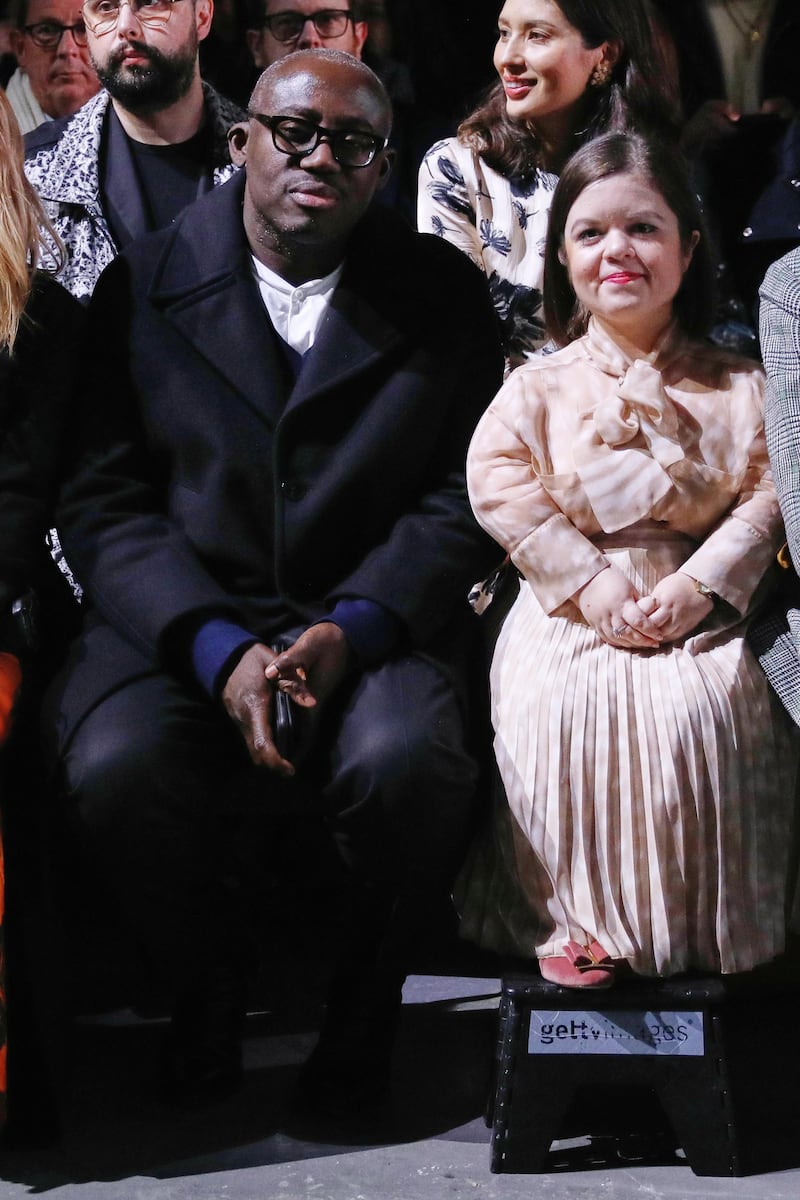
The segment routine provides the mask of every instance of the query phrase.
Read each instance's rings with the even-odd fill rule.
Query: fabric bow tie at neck
[[[666,469],[684,456],[678,440],[678,420],[674,407],[664,391],[661,373],[645,360],[636,360],[622,376],[616,395],[600,402],[594,412],[594,424],[602,440],[611,447],[628,443],[641,431],[655,459]]]
[[[651,516],[653,509],[674,486],[668,469],[685,457],[680,443],[678,415],[663,386],[662,373],[648,361],[640,358],[631,363],[618,347],[590,324],[588,339],[590,358],[603,374],[617,376],[618,383],[613,393],[606,392],[607,380],[599,382],[605,395],[587,416],[574,453],[576,471],[599,524],[607,532],[613,532]],[[636,447],[630,445],[640,434],[642,439]],[[656,350],[650,358],[659,357]]]

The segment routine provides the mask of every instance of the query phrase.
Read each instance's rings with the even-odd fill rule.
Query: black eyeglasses
[[[348,10],[339,10],[323,9],[308,15],[292,11],[280,12],[263,18],[262,24],[276,40],[282,43],[292,43],[299,38],[307,22],[312,22],[319,37],[323,39],[332,39],[340,37],[346,32],[348,24],[352,19],[352,13]]]
[[[330,130],[303,119],[287,116],[272,116],[251,111],[248,115],[270,130],[275,148],[282,153],[303,158],[313,153],[323,139],[329,144],[335,161],[345,168],[363,168],[371,164],[377,154],[386,147],[389,139],[356,130]]]
[[[86,26],[82,20],[72,25],[67,25],[54,21],[43,21],[23,26],[23,30],[39,48],[53,50],[58,47],[63,36],[68,32],[72,33],[74,39],[77,45],[85,48],[87,44],[87,37]]]

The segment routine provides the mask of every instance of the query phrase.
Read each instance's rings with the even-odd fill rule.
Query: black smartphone
[[[295,747],[294,704],[285,693],[276,688],[274,695],[273,739],[277,750],[281,757],[291,762]],[[272,647],[273,653],[278,654],[288,649],[293,643],[287,638],[282,636],[275,639]]]

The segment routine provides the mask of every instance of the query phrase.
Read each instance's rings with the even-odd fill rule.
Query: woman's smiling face
[[[603,324],[647,349],[672,319],[672,306],[699,235],[693,234],[686,245],[682,239],[676,215],[650,181],[638,174],[620,173],[599,180],[586,187],[569,210],[564,230],[562,254],[574,292],[583,306]]]
[[[606,57],[608,42],[594,48],[586,48],[581,33],[566,18],[555,0],[506,0],[498,21],[499,35],[494,54],[494,63],[504,87],[508,113],[515,119],[532,122],[535,127],[549,118],[565,119],[576,109],[586,90],[593,70]]]

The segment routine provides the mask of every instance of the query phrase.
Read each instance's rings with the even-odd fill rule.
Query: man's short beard
[[[142,42],[130,41],[130,46],[148,60],[147,65],[126,66],[120,57],[111,58],[104,66],[94,65],[101,83],[112,97],[126,109],[136,113],[158,112],[179,100],[188,92],[195,74],[197,57],[197,40],[168,55]]]

